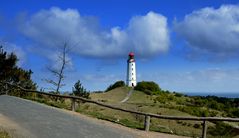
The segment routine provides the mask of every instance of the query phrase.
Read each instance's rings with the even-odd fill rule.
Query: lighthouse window
[[[133,67],[132,70],[133,72]]]
[[[133,67],[133,64],[132,65]]]
[[[132,74],[133,76],[133,73]]]
[[[132,79],[133,81],[133,78]]]

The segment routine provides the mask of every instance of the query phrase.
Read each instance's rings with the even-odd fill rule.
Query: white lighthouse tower
[[[135,53],[131,52],[129,53],[129,57],[127,61],[127,75],[126,82],[127,86],[132,87],[136,86],[136,67],[135,63],[134,54]]]

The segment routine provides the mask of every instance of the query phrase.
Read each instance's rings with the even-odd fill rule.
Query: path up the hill
[[[131,89],[128,93],[127,96],[120,102],[122,103],[126,102],[130,97],[132,94],[134,90],[135,89]]]

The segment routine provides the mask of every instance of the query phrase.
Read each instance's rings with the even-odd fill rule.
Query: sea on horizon
[[[234,98],[239,98],[239,92],[217,92],[219,93],[213,92],[215,93],[209,92],[184,92],[186,93],[182,93],[189,96],[215,96],[219,97]]]

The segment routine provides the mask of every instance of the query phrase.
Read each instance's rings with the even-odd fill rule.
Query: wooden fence
[[[161,115],[149,113],[134,111],[125,109],[118,107],[113,106],[105,104],[101,102],[91,100],[80,97],[67,95],[61,95],[49,93],[33,90],[25,89],[19,86],[4,82],[0,82],[0,83],[4,83],[6,87],[9,85],[13,87],[15,87],[25,92],[31,92],[45,95],[52,96],[56,97],[67,98],[71,99],[72,103],[71,104],[71,110],[74,111],[75,111],[76,107],[76,100],[79,100],[85,102],[96,104],[100,106],[106,107],[112,109],[130,113],[135,114],[141,115],[145,116],[144,127],[144,129],[145,131],[149,131],[150,125],[150,120],[152,117],[161,119],[176,120],[185,120],[198,121],[202,121],[202,126],[203,124],[202,131],[202,138],[206,138],[207,128],[207,121],[222,121],[235,122],[239,122],[239,118],[231,118],[213,117],[191,117],[179,116],[175,116]],[[6,93],[7,95],[7,92]]]

